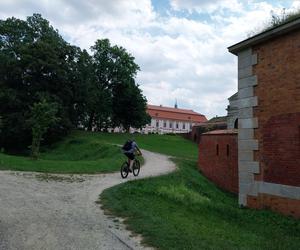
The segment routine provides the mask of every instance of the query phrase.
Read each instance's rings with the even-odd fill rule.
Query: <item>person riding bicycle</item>
[[[123,153],[127,156],[128,160],[129,171],[132,172],[132,167],[135,157],[135,152],[137,151],[139,155],[143,155],[142,154],[137,144],[134,139],[131,139],[126,142],[122,148],[123,149]]]

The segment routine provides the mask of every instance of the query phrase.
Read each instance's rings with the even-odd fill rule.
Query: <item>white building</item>
[[[206,118],[204,115],[197,113],[192,110],[182,109],[177,108],[177,105],[175,105],[175,108],[159,106],[151,105],[147,105],[147,112],[151,117],[151,123],[147,125],[139,132],[146,133],[157,133],[161,134],[168,133],[187,133],[191,131],[194,125],[198,125],[208,120]]]

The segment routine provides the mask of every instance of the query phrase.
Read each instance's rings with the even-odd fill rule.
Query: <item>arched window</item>
[[[238,119],[236,119],[234,123],[234,128],[237,129],[238,129]]]

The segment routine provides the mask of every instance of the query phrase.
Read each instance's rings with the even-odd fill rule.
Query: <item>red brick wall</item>
[[[248,196],[247,198],[247,202],[248,206],[257,209],[270,209],[274,211],[282,213],[286,215],[290,215],[296,218],[300,218],[300,200],[290,199],[285,198],[272,195],[264,194],[259,194],[257,197],[253,196]]]
[[[200,138],[199,145],[199,153],[198,166],[202,173],[208,178],[212,181],[218,186],[226,190],[234,193],[238,193],[238,163],[237,140],[237,134],[202,134]],[[227,145],[229,145],[229,155],[227,155]],[[218,144],[218,156],[216,152]]]
[[[258,62],[254,67],[254,72],[257,76],[258,84],[254,89],[254,93],[258,98],[258,106],[254,110],[254,117],[258,117],[258,129],[255,129],[255,138],[259,140],[259,150],[255,155],[260,164],[261,169],[260,174],[254,179],[280,184],[300,186],[300,59],[300,30],[268,41],[253,48],[253,53],[257,53],[258,57]]]

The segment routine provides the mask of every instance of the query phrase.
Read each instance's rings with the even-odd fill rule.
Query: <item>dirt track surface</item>
[[[123,181],[119,173],[95,175],[51,175],[36,173],[4,171],[0,171],[0,250],[23,249],[29,250],[56,249],[73,249],[103,249],[107,250],[118,249],[148,249],[140,244],[140,240],[138,236],[133,237],[119,219],[107,217],[100,208],[100,205],[95,203],[98,199],[100,193],[105,189],[123,182],[138,179],[131,174]],[[165,174],[174,170],[176,166],[165,156],[147,151],[143,151],[145,163],[141,170],[139,178]]]

